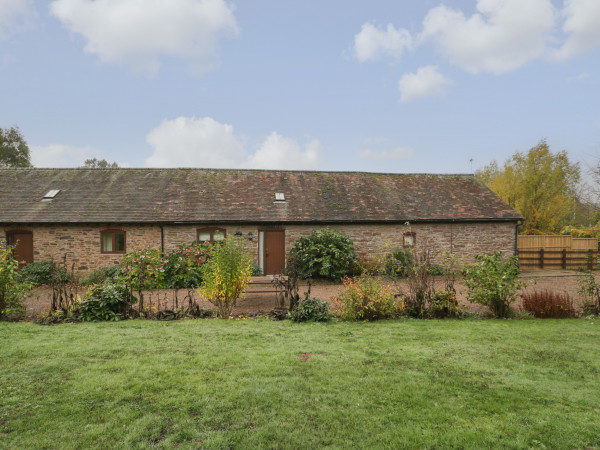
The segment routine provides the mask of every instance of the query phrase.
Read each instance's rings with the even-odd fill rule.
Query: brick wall
[[[514,254],[515,240],[515,223],[464,223],[462,224],[415,224],[408,227],[404,225],[367,225],[361,224],[331,226],[353,239],[358,256],[374,259],[387,255],[394,249],[402,246],[404,231],[410,230],[415,232],[417,245],[424,245],[436,251],[451,251],[468,262],[476,253],[490,253],[498,249],[507,254]],[[161,242],[161,233],[159,225],[124,225],[105,224],[101,225],[39,225],[18,227],[33,232],[34,261],[44,261],[53,260],[59,263],[66,254],[69,268],[73,262],[75,270],[82,277],[93,270],[119,263],[123,255],[115,254],[102,254],[100,250],[100,230],[108,228],[118,228],[126,230],[127,252],[149,247],[160,248]],[[195,242],[197,229],[202,228],[202,224],[196,225],[164,225],[164,248],[168,253],[180,245]],[[258,263],[258,225],[225,225],[220,228],[225,228],[228,236],[240,231],[244,237],[245,247]],[[323,226],[290,225],[285,227],[285,250],[287,254],[297,239],[310,234],[313,229],[323,228]],[[252,233],[253,239],[248,240],[248,233]]]

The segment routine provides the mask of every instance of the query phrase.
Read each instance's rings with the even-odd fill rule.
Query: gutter
[[[518,241],[519,227],[524,224],[524,220],[520,220],[516,223],[515,228],[515,234],[514,251],[514,255],[518,257]]]
[[[164,227],[162,223],[159,223],[160,230],[161,236],[161,251],[164,255]]]

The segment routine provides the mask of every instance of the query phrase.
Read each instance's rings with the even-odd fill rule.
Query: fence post
[[[540,269],[543,269],[544,267],[544,250],[542,247],[539,251],[539,265]]]
[[[567,251],[568,250],[564,249],[562,251],[562,269],[565,270],[566,270],[567,266]]]

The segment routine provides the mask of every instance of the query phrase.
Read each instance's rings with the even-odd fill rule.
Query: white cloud
[[[313,140],[306,144],[303,151],[295,140],[284,137],[273,131],[266,139],[256,153],[250,157],[247,165],[252,168],[271,169],[315,169],[319,167],[321,146],[318,140]]]
[[[398,88],[401,95],[401,101],[406,102],[423,97],[435,95],[443,95],[443,88],[450,81],[440,73],[438,71],[436,66],[427,66],[418,69],[416,73],[410,73],[404,74],[398,83]]]
[[[354,51],[357,58],[360,62],[379,59],[384,56],[389,56],[395,58],[399,58],[405,50],[412,47],[412,38],[409,32],[404,29],[396,29],[392,24],[388,24],[385,30],[380,27],[378,27],[368,22],[363,24],[360,32],[355,35]]]
[[[571,83],[583,81],[590,78],[591,75],[589,73],[585,72],[578,75],[568,77],[567,80],[568,83]]]
[[[198,119],[194,118],[180,117],[173,120],[165,120],[148,134],[146,140],[154,149],[153,155],[146,160],[146,165],[152,167],[195,167],[228,168],[234,167],[246,158],[246,153],[240,140],[234,135],[232,125],[220,123],[209,117]]]
[[[565,18],[562,28],[565,33],[570,35],[561,48],[556,51],[553,56],[559,60],[563,60],[593,48],[600,45],[600,1],[596,0],[565,0],[565,4],[562,14]]]
[[[30,6],[30,0],[0,0],[0,39],[6,38],[11,34],[23,26],[32,12]]]
[[[87,158],[99,157],[99,152],[95,151],[89,147],[75,147],[59,144],[54,144],[46,146],[30,146],[31,162],[36,167],[79,167]]]
[[[360,154],[361,157],[369,159],[380,160],[390,160],[407,159],[412,157],[414,153],[413,148],[404,148],[400,147],[389,151],[378,151],[370,149],[363,150]]]
[[[320,143],[316,140],[309,142],[303,149],[293,140],[282,136],[275,132],[269,135],[254,154],[249,154],[242,143],[242,139],[235,135],[232,125],[220,123],[209,117],[199,118],[180,117],[173,120],[165,120],[147,135],[147,142],[153,147],[153,153],[146,161],[146,165],[152,167],[192,167],[215,168],[249,168],[272,169],[316,169],[320,161]]]
[[[485,72],[499,74],[519,68],[531,60],[541,56],[546,52],[546,45],[555,24],[556,12],[550,0],[478,0],[476,5],[478,12],[467,19],[462,11],[452,9],[445,6],[438,6],[429,11],[423,22],[423,33],[419,36],[421,40],[433,39],[439,46],[446,57],[454,64],[472,73]]]
[[[86,53],[96,54],[102,62],[125,66],[137,72],[155,73],[160,65],[160,57],[164,56],[184,59],[189,62],[194,71],[200,72],[212,69],[218,65],[217,46],[220,37],[236,35],[239,31],[232,8],[223,0],[55,0],[50,5],[50,10],[70,31],[82,35],[87,41],[85,48]]]

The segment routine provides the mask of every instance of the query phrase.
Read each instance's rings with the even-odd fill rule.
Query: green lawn
[[[190,320],[178,322],[127,321],[118,323],[82,324],[47,327],[28,323],[0,324],[0,448],[163,447],[251,448],[380,447],[419,447],[600,448],[600,320],[446,321],[405,320],[368,323],[299,324],[260,320]],[[303,353],[315,354],[304,363],[299,356]]]

